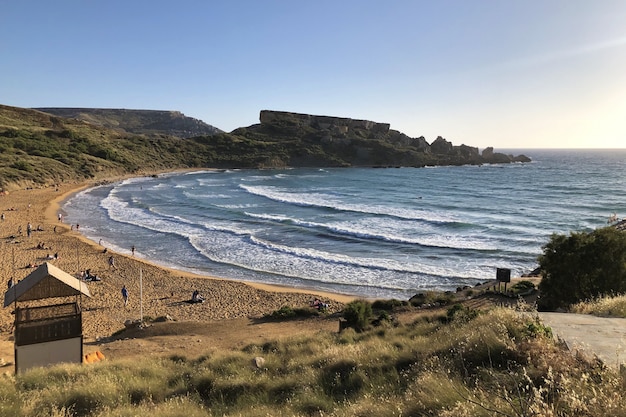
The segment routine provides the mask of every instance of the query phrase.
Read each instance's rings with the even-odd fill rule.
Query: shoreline
[[[235,318],[257,318],[286,306],[294,308],[306,307],[316,297],[329,303],[331,312],[341,311],[344,304],[361,297],[302,288],[282,286],[195,274],[162,266],[143,259],[111,251],[103,252],[103,247],[74,230],[68,224],[59,222],[57,216],[63,202],[78,192],[95,185],[97,181],[88,181],[80,183],[64,183],[56,187],[16,190],[0,197],[0,211],[5,215],[0,224],[0,278],[5,283],[11,278],[18,282],[35,270],[28,265],[49,262],[77,278],[80,271],[88,269],[102,280],[88,283],[92,298],[82,297],[83,331],[86,341],[106,337],[123,328],[126,321],[144,318],[170,317],[177,321],[207,322]],[[10,306],[0,310],[0,333],[5,341],[12,335],[13,318]],[[197,289],[207,300],[201,304],[190,304],[191,293]],[[130,290],[129,306],[124,306],[120,290],[124,285]],[[111,268],[108,263],[109,256],[115,257],[116,268]],[[33,231],[30,237],[26,233],[27,223],[31,223]],[[38,243],[43,243],[46,249],[37,249]],[[50,255],[57,253],[58,259]],[[118,181],[121,177],[110,180]]]
[[[355,295],[337,293],[317,290],[313,288],[301,287],[293,287],[274,284],[270,284],[253,281],[240,280],[184,271],[162,265],[144,258],[140,258],[130,257],[135,261],[157,267],[190,279],[196,278],[238,282],[246,284],[258,289],[271,292],[311,294],[316,295],[342,303],[347,303],[356,299],[362,298]],[[45,212],[45,219],[51,224],[57,223],[57,214],[60,212],[63,202],[71,198],[81,191],[94,187],[93,184],[86,183],[80,185],[74,189],[68,190],[61,195],[51,200],[49,206]],[[95,241],[78,232],[74,237],[98,250],[101,246]],[[107,182],[113,183],[121,181],[125,179],[134,178],[138,176],[124,176]],[[123,256],[128,258],[128,255],[119,253],[109,249],[107,252],[119,256]],[[167,171],[163,173],[187,172],[186,170]],[[59,223],[65,228],[69,230],[72,228],[65,223]]]

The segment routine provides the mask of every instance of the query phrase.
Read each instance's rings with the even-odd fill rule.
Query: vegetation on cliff
[[[388,129],[388,125],[356,120],[278,112],[261,112],[261,124],[237,129],[230,133],[221,132],[205,134],[215,128],[176,112],[137,110],[67,109],[45,109],[71,118],[61,117],[35,110],[0,105],[0,188],[43,186],[61,182],[103,178],[125,174],[141,174],[181,168],[267,168],[309,166],[337,167],[360,166],[411,166],[498,163],[528,160],[495,153],[490,148],[479,154],[477,149],[462,145],[457,147],[440,137],[430,145],[422,138],[415,139]]]

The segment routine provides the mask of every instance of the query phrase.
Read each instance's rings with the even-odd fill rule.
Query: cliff
[[[423,137],[413,138],[390,128],[389,124],[365,120],[277,111],[263,110],[260,114],[260,124],[238,129],[231,133],[268,144],[281,143],[281,148],[288,154],[281,158],[273,158],[267,165],[304,166],[409,166],[419,167],[429,165],[453,165],[522,162],[528,162],[531,160],[523,155],[517,156],[494,152],[493,148],[487,148],[481,153],[477,148],[464,145],[456,146],[440,136],[431,145]]]

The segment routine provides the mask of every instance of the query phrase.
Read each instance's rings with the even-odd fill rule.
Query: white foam
[[[327,208],[339,211],[348,211],[360,213],[379,215],[383,215],[405,219],[420,220],[436,222],[452,222],[457,220],[454,217],[421,210],[378,205],[346,203],[339,199],[334,195],[319,193],[303,193],[305,192],[292,193],[279,190],[277,187],[269,186],[252,186],[240,184],[239,187],[252,194],[264,197],[275,201],[297,205]]]

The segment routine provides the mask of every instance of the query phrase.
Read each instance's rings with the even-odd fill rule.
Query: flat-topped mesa
[[[337,117],[313,115],[278,111],[262,110],[260,113],[260,119],[261,125],[278,125],[309,126],[317,129],[326,130],[338,130],[344,133],[351,129],[361,129],[384,134],[388,133],[391,125],[387,123],[379,123],[371,121]]]

